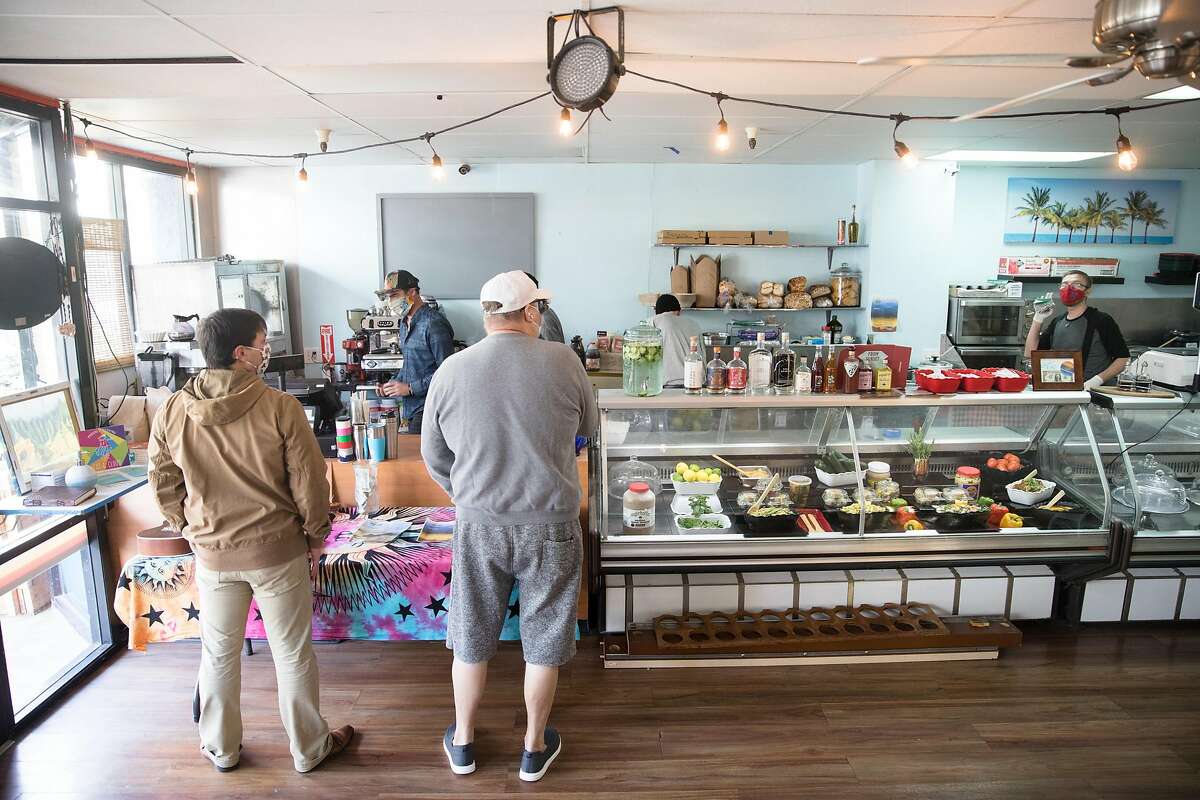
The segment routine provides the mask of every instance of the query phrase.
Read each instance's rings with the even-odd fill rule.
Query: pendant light
[[[432,151],[431,166],[431,173],[434,180],[441,181],[445,179],[445,171],[442,159],[432,144],[434,133],[425,133],[424,138]]]
[[[1129,138],[1123,134],[1121,127],[1120,116],[1120,111],[1113,113],[1117,121],[1118,135],[1116,140],[1117,162],[1119,169],[1127,172],[1132,171],[1138,166],[1138,157],[1130,142]]]
[[[894,151],[901,162],[907,168],[912,169],[918,164],[919,160],[917,156],[904,142],[897,139],[896,134],[900,125],[910,118],[902,114],[898,114],[893,117],[896,121],[893,131],[893,143]]]
[[[305,167],[306,159],[306,155],[301,155],[301,167],[297,174],[297,189],[308,189],[308,174]]]
[[[564,137],[568,137],[572,135],[572,123],[570,110],[565,107],[560,111],[559,134]]]
[[[98,153],[90,138],[87,128],[91,125],[90,121],[86,119],[82,119],[85,140],[84,155],[90,160],[94,161],[98,160]]]
[[[184,188],[187,194],[195,196],[198,192],[198,185],[194,168],[189,160],[192,152],[190,149],[185,151],[185,156],[187,164],[187,168],[184,179]]]

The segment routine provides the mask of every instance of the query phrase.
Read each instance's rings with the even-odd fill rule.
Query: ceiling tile
[[[93,66],[29,65],[0,65],[0,81],[45,95],[61,98],[124,98],[240,96],[299,94],[296,88],[256,67],[242,64],[208,64],[204,65],[115,65]]]
[[[171,20],[161,17],[128,18],[124,17],[36,17],[8,16],[0,18],[0,53],[11,58],[125,58],[227,56],[227,51]]]

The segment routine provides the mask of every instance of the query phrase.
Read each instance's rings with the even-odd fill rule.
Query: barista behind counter
[[[443,314],[429,307],[421,298],[418,279],[406,270],[388,272],[383,288],[376,294],[386,301],[394,314],[402,319],[402,328],[399,332],[399,344],[404,356],[403,367],[391,380],[381,386],[379,392],[384,396],[401,398],[402,415],[408,422],[407,433],[420,435],[426,394],[435,372],[445,359],[454,352],[452,327]]]

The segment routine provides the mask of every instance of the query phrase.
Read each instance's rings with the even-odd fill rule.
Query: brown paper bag
[[[695,306],[699,308],[711,308],[716,307],[717,291],[720,280],[720,255],[715,259],[706,254],[697,259],[693,258],[691,262],[692,290],[697,296]]]
[[[690,272],[688,267],[677,265],[671,268],[670,277],[670,287],[671,293],[676,295],[681,294],[690,293]]]

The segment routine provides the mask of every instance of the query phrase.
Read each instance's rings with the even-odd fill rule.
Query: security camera
[[[755,150],[757,143],[757,137],[758,129],[755,127],[746,127],[745,130],[748,141],[748,145],[751,150]]]
[[[459,166],[458,171],[460,175],[467,175],[471,170],[471,166],[468,164],[463,164]]]

